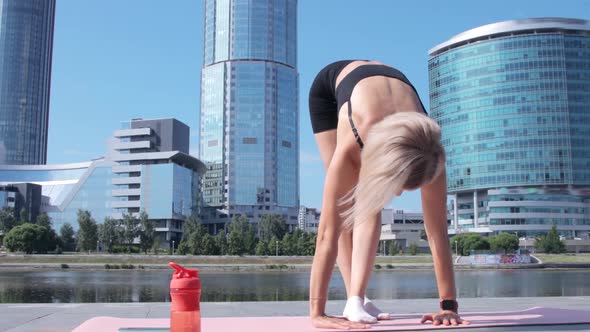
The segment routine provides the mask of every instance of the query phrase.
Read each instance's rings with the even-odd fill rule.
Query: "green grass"
[[[538,257],[542,262],[547,263],[590,263],[590,254],[586,253],[582,254],[534,254],[534,256]]]

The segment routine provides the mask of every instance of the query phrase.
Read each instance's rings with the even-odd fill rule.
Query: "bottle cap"
[[[198,277],[198,270],[191,269],[185,268],[173,262],[169,262],[169,266],[175,269],[175,271],[172,276],[172,279],[170,283],[170,289],[201,289],[201,283]]]

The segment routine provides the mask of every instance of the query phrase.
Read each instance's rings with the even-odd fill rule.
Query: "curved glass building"
[[[51,69],[55,7],[56,0],[0,0],[0,164],[22,165],[27,164],[46,164],[47,147]]]
[[[203,196],[205,204],[211,207],[210,214],[203,216],[203,221],[210,225],[210,231],[214,233],[236,214],[246,215],[253,222],[262,214],[270,213],[283,215],[291,226],[297,226],[299,202],[298,87],[296,28],[297,0],[252,0],[248,1],[230,0],[206,0],[205,5],[205,20],[204,63],[202,71],[200,125],[200,159],[209,166],[203,182]]]
[[[532,237],[545,232],[555,224],[566,238],[587,238],[590,227],[590,22],[584,20],[557,18],[536,18],[494,23],[463,32],[430,50],[429,73],[431,115],[443,128],[443,142],[447,155],[448,192],[455,195],[452,208],[454,231],[499,232],[511,232],[523,237]]]

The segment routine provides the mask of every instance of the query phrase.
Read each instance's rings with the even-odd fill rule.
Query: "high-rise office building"
[[[284,216],[292,227],[296,227],[299,203],[298,122],[298,106],[297,37],[296,32],[297,0],[206,0],[205,5],[205,22],[204,59],[201,86],[200,141],[200,159],[207,164],[208,170],[203,181],[203,196],[205,204],[212,208],[204,210],[203,221],[214,233],[236,214],[245,215],[254,223],[261,214],[279,214]]]
[[[47,157],[47,147],[51,69],[55,6],[55,0],[0,0],[0,164],[22,165],[27,164],[45,164]]]
[[[545,233],[555,224],[562,235],[570,239],[588,238],[590,227],[590,21],[560,18],[535,18],[494,23],[463,32],[430,50],[429,71],[431,116],[442,126],[442,139],[447,155],[448,191],[455,196],[452,207],[453,221],[451,232],[472,231],[486,233],[510,232],[526,238]]]

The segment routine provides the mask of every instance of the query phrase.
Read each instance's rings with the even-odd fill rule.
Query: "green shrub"
[[[469,256],[472,250],[490,250],[490,244],[487,239],[478,234],[474,233],[457,234],[451,238],[451,248],[453,252],[458,251],[458,255]]]
[[[382,268],[380,264],[375,264],[374,267],[375,269],[380,270]]]
[[[503,233],[489,238],[490,247],[493,251],[506,253],[509,251],[518,250],[519,246],[519,241],[518,237],[514,234],[508,233]]]
[[[69,265],[64,263],[61,264],[61,269],[68,269],[69,267]]]
[[[386,265],[387,269],[392,269],[395,267],[391,264],[388,264]]]

